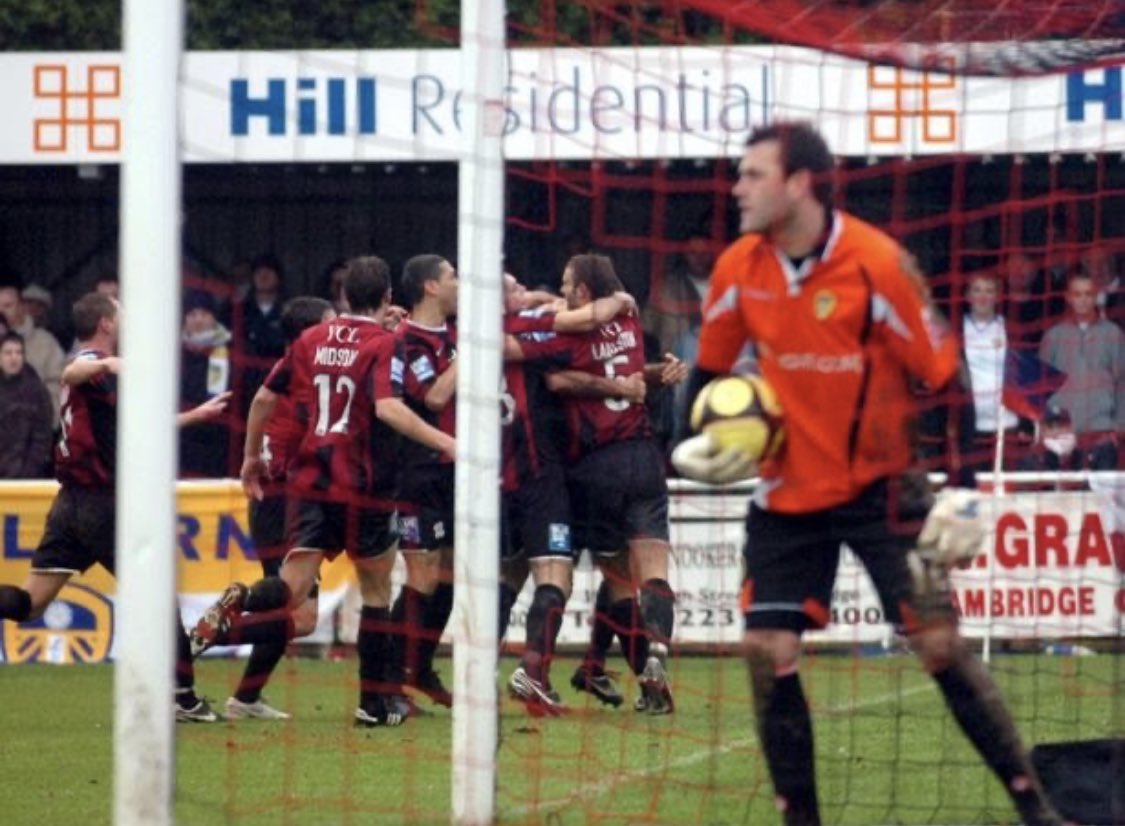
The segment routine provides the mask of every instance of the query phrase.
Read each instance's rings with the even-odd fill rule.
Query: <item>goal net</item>
[[[1099,323],[1122,326],[1125,255],[1125,15],[1118,2],[919,0],[514,0],[508,4],[505,96],[486,109],[486,136],[502,133],[506,200],[502,216],[455,209],[466,107],[480,89],[460,62],[457,8],[445,0],[366,4],[402,22],[402,48],[187,53],[181,83],[189,282],[184,304],[227,321],[231,342],[182,359],[203,398],[231,388],[236,421],[285,345],[256,348],[247,297],[270,248],[286,260],[288,289],[333,298],[331,261],[374,252],[396,269],[421,252],[459,259],[458,243],[471,231],[503,229],[504,268],[528,287],[556,292],[569,257],[591,251],[607,255],[640,308],[651,361],[669,352],[692,363],[711,264],[739,232],[731,190],[745,138],[757,126],[784,119],[813,122],[838,156],[837,205],[885,230],[916,257],[954,331],[965,339],[963,378],[938,394],[919,387],[918,460],[935,484],[975,484],[992,492],[984,511],[992,529],[982,555],[953,581],[963,632],[984,658],[1029,745],[1125,736],[1121,617],[1125,607],[1125,498],[1122,355],[1096,360],[1057,398],[1064,377],[1046,363],[1082,356],[1072,337],[1057,355],[1042,344],[1070,315],[1076,274]],[[779,817],[758,741],[740,648],[743,525],[751,484],[717,490],[669,478],[675,629],[668,663],[676,713],[659,716],[634,711],[639,685],[623,655],[630,639],[598,596],[602,578],[586,555],[578,561],[549,676],[568,714],[540,719],[506,694],[524,648],[531,586],[515,602],[496,673],[498,693],[462,697],[459,712],[495,722],[498,736],[471,756],[454,748],[452,712],[415,691],[419,712],[402,727],[356,728],[358,592],[346,559],[325,567],[320,583],[319,657],[285,656],[262,695],[291,718],[178,727],[176,815],[181,823],[446,823],[451,819],[451,777],[495,772],[495,820],[510,824],[772,823]],[[801,673],[813,716],[818,786],[825,823],[1012,823],[1011,802],[947,713],[940,695],[893,631],[862,568],[844,552],[825,630],[809,634]],[[238,485],[232,480],[183,485],[179,511],[181,609],[189,626],[232,579],[252,583],[260,574]],[[4,625],[3,658],[72,661],[109,655],[61,625],[66,617],[112,625],[112,606],[87,595],[114,587],[105,577],[76,584],[69,606],[27,626]],[[202,477],[237,471],[244,423],[198,432],[181,442]],[[458,613],[446,629],[435,665],[447,687],[454,687],[453,649],[463,669],[493,645]],[[198,690],[221,706],[246,680],[245,659],[210,657],[196,663]],[[574,672],[600,655],[590,647],[597,634],[621,697],[616,707],[572,686]],[[686,433],[678,391],[667,388],[646,398],[652,428],[666,448]],[[492,494],[496,478],[479,433],[459,433],[465,456],[482,477],[461,502]],[[6,523],[5,583],[22,578],[35,539]],[[465,255],[460,301],[478,319],[496,302]],[[30,77],[36,62],[75,66],[74,78],[114,57],[5,56]],[[53,823],[76,819],[60,794],[17,805]],[[105,794],[83,782],[73,793],[85,818],[106,820]],[[244,257],[247,283],[218,289],[205,276]],[[90,685],[44,707],[51,713],[109,690],[95,670]],[[495,404],[497,388],[488,382],[469,393],[475,403]],[[1060,466],[1057,449],[1087,467]],[[477,603],[493,596],[474,581]],[[46,745],[23,756],[48,760]],[[400,561],[391,599],[404,582]],[[755,369],[748,351],[737,369]]]

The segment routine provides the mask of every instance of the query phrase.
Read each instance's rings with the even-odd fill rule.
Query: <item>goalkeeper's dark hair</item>
[[[118,310],[117,302],[102,293],[91,292],[81,297],[72,307],[72,320],[76,338],[80,341],[88,340],[96,334],[99,322],[103,319],[111,319],[116,318]]]
[[[606,256],[595,254],[581,254],[573,256],[568,262],[566,268],[571,270],[574,289],[584,284],[592,299],[608,297],[619,291],[623,291],[624,287],[616,273],[612,261]]]
[[[802,170],[808,170],[812,177],[812,192],[817,201],[826,207],[830,207],[833,201],[835,160],[824,138],[811,124],[803,122],[778,122],[755,129],[749,136],[746,143],[747,148],[766,141],[778,141],[781,161],[786,178]]]
[[[401,291],[401,301],[407,308],[412,308],[422,301],[424,297],[425,283],[429,281],[437,281],[440,277],[443,265],[448,263],[446,259],[439,255],[433,254],[422,254],[410,258],[404,266],[400,287]]]
[[[305,330],[320,323],[323,319],[325,314],[333,309],[331,303],[324,299],[310,296],[301,296],[289,300],[284,306],[280,322],[283,336],[286,345],[292,344],[301,334]]]
[[[363,313],[376,310],[389,300],[390,286],[390,268],[382,258],[374,255],[355,257],[347,262],[347,272],[344,277],[343,292],[352,313]]]

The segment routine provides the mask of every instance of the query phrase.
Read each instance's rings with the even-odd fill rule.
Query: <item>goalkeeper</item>
[[[909,425],[914,411],[907,376],[940,388],[957,370],[957,346],[931,305],[925,284],[909,256],[884,233],[831,206],[833,159],[822,137],[808,125],[779,123],[757,129],[747,141],[733,193],[738,202],[742,235],[717,261],[704,307],[697,366],[688,386],[688,403],[711,378],[729,372],[747,340],[755,344],[763,376],[774,386],[785,412],[787,439],[780,455],[765,462],[747,520],[744,641],[760,739],[785,824],[819,824],[810,714],[798,672],[802,631],[826,625],[840,545],[845,541],[867,568],[889,619],[903,631],[961,727],[1004,786],[1026,824],[1062,823],[1045,797],[996,685],[959,635],[948,585],[948,567],[972,559],[984,537],[972,491],[943,491],[934,504],[923,479],[911,483]],[[721,484],[757,473],[752,460],[740,451],[722,450],[702,434],[678,445],[672,460],[685,476]]]

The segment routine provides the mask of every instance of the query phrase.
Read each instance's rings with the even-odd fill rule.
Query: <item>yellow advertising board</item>
[[[246,497],[235,479],[177,483],[177,529],[173,551],[177,554],[180,598],[188,621],[193,607],[202,611],[230,581],[253,582],[263,575],[249,535]],[[0,661],[13,662],[49,661],[58,663],[103,661],[111,654],[114,623],[115,579],[98,565],[72,580],[41,619],[21,625],[1,623]],[[20,584],[25,580],[58,485],[52,481],[0,482],[0,516],[3,522],[0,543],[0,583]],[[351,566],[342,558],[322,569],[321,593],[342,592],[351,576]]]

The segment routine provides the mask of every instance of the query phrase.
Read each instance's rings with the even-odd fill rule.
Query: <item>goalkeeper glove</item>
[[[704,433],[685,440],[676,447],[672,455],[672,463],[679,473],[690,479],[711,484],[727,484],[751,478],[757,474],[757,463],[745,452],[736,448],[722,449],[712,435]]]
[[[926,519],[918,539],[919,552],[930,555],[948,568],[968,566],[979,552],[987,534],[987,527],[980,511],[982,496],[978,491],[964,488],[945,488],[938,493]]]

